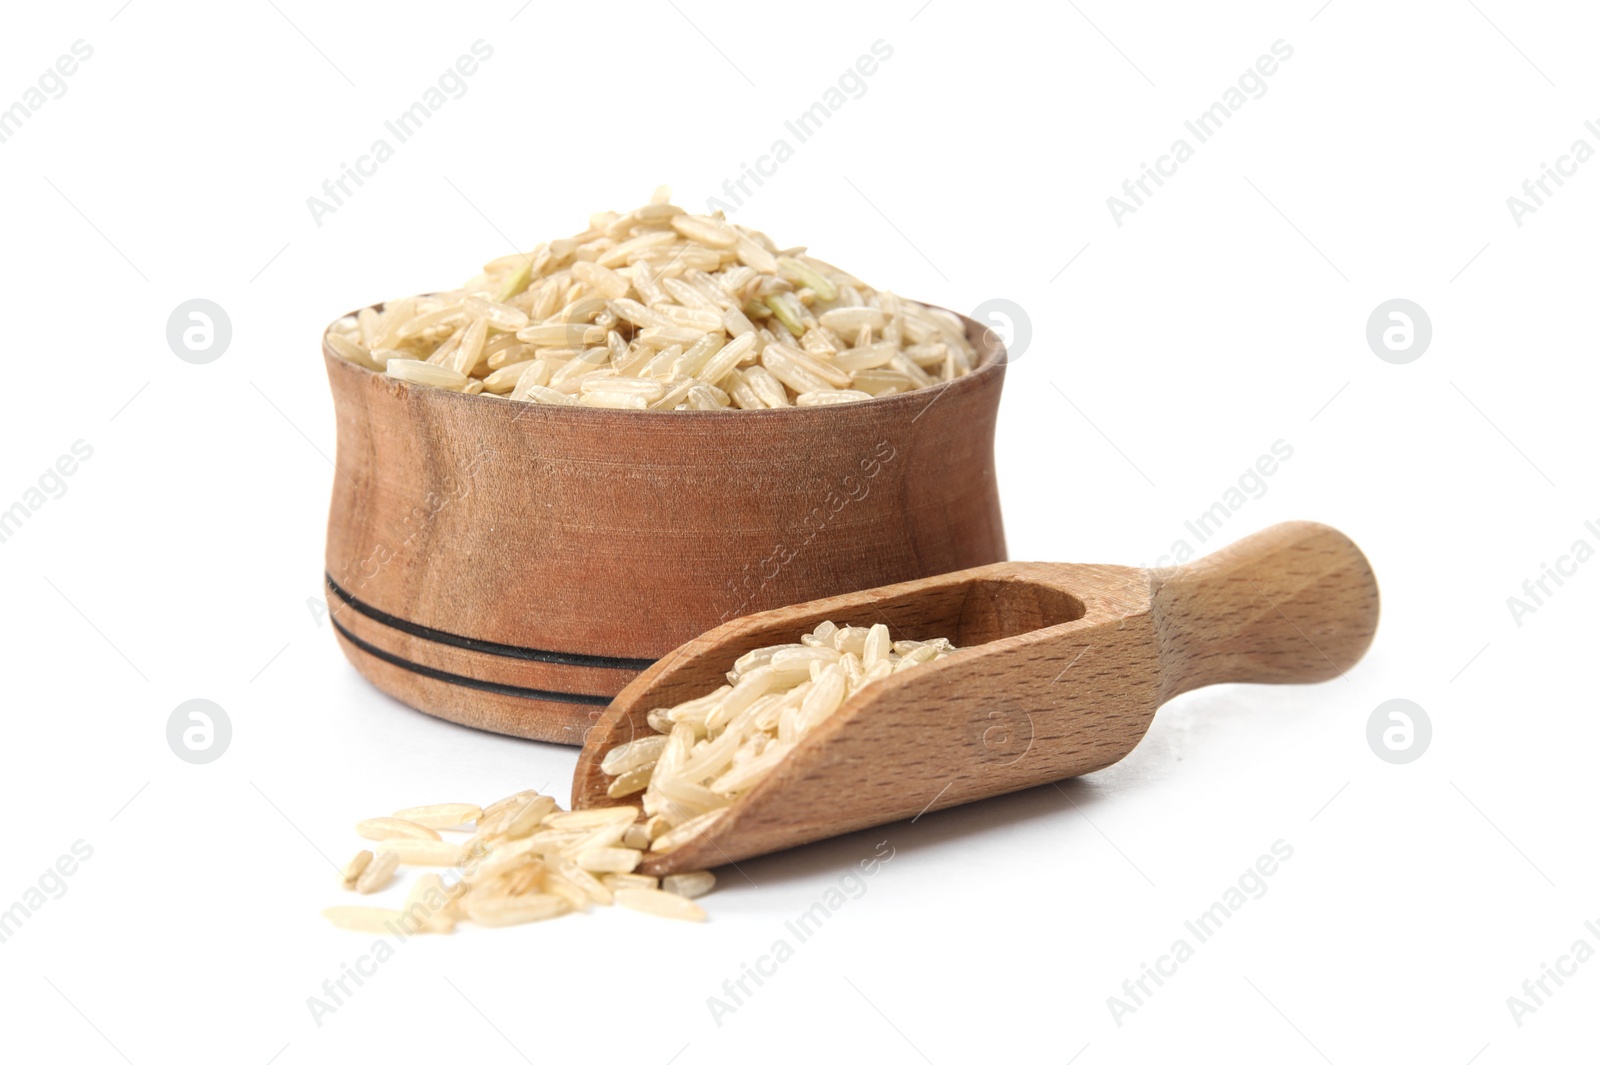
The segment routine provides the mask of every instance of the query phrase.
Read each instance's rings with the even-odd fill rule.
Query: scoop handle
[[[1348,537],[1333,528],[1313,522],[1290,522],[1269,527],[1203,558],[1176,568],[1151,572],[1152,606],[1162,672],[1162,699],[1206,685],[1226,682],[1296,683],[1326,680],[1342,674],[1362,657],[1374,637],[1379,613],[1379,595],[1375,576],[1366,557]]]

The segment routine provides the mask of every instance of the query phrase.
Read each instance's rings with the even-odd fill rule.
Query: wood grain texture
[[[824,620],[861,625],[885,622],[896,640],[950,636],[961,652],[895,675],[848,704],[814,731],[710,831],[670,854],[649,857],[640,869],[652,875],[704,868],[1104,768],[1128,754],[1144,735],[1160,703],[1181,691],[1228,680],[1292,684],[1334,677],[1358,661],[1375,635],[1378,613],[1377,580],[1355,544],[1327,526],[1299,521],[1273,527],[1188,566],[1159,572],[1112,566],[1035,563],[998,564],[777,609],[731,622],[689,642],[628,685],[589,733],[574,778],[572,807],[614,805],[598,762],[613,745],[649,731],[646,714],[714,689],[736,656],[761,645],[791,641]]]
[[[406,384],[324,353],[338,424],[338,449],[327,544],[328,601],[346,657],[374,684],[413,707],[475,727],[557,742],[579,743],[596,716],[594,703],[514,694],[519,689],[605,700],[619,692],[648,662],[728,619],[790,603],[1002,561],[1006,556],[993,464],[993,436],[1004,372],[1004,353],[992,332],[963,319],[983,359],[977,371],[948,385],[854,404],[761,411],[639,412],[524,404]]]

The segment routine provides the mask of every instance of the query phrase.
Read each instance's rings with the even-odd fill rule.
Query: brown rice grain
[[[630,888],[657,889],[660,885],[658,878],[636,873],[609,873],[600,877],[601,882],[614,893],[619,889]]]
[[[615,899],[618,905],[641,912],[680,920],[705,921],[707,914],[701,907],[687,898],[667,891],[636,888],[622,888],[615,893]]]
[[[440,840],[440,836],[435,830],[409,820],[395,817],[379,817],[367,819],[357,823],[355,827],[357,834],[367,839],[378,841],[396,839],[431,840]]]
[[[705,895],[715,886],[716,876],[707,870],[686,873],[672,874],[662,878],[660,885],[661,890],[692,899]]]
[[[391,816],[432,829],[457,827],[477,820],[485,811],[474,804],[460,803],[445,803],[407,808],[397,811]]]
[[[593,828],[618,824],[625,826],[632,823],[637,818],[637,810],[631,806],[614,806],[561,812],[551,815],[545,822],[551,829]]]
[[[447,867],[459,864],[463,858],[463,846],[452,841],[432,840],[388,839],[377,843],[376,849],[379,860],[390,854],[400,863],[409,865]]]
[[[347,889],[354,889],[360,876],[374,858],[373,852],[369,850],[360,850],[352,857],[340,871],[339,881],[341,886]]]
[[[523,896],[480,899],[470,895],[462,904],[467,917],[475,924],[491,927],[503,927],[543,920],[557,916],[567,911],[570,906],[566,900],[556,895],[539,894]]]
[[[642,852],[627,847],[592,847],[578,853],[574,859],[579,868],[592,873],[631,873],[642,858]]]
[[[337,927],[379,935],[389,933],[404,920],[405,915],[399,911],[375,907],[357,906],[337,906],[324,909],[321,914]]]
[[[385,888],[392,879],[400,863],[399,855],[380,849],[365,866],[355,881],[355,890],[362,894],[372,894]]]

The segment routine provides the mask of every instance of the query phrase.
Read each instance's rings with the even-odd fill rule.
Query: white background
[[[641,1062],[840,1060],[1203,1060],[1500,1062],[1592,1058],[1600,962],[1587,963],[1518,1027],[1505,1001],[1600,919],[1593,814],[1597,720],[1591,675],[1600,563],[1588,563],[1517,625],[1505,602],[1600,519],[1593,481],[1594,257],[1600,162],[1589,163],[1517,227],[1505,201],[1600,118],[1594,15],[1580,5],[1346,0],[1210,5],[819,3],[348,5],[103,2],[17,7],[0,42],[0,107],[12,103],[79,38],[94,54],[0,151],[8,350],[0,508],[17,501],[77,439],[94,454],[0,551],[7,670],[0,908],[11,905],[80,838],[94,854],[0,951],[5,1057],[101,1061],[559,1060],[586,1051]],[[606,910],[536,926],[411,942],[319,1027],[305,1002],[369,944],[320,920],[355,819],[421,801],[486,801],[531,785],[565,797],[575,751],[450,727],[381,697],[349,667],[305,604],[319,594],[334,423],[316,336],[346,309],[463,280],[485,260],[580,228],[590,210],[635,206],[661,181],[699,208],[880,38],[894,56],[735,216],[888,288],[963,311],[1000,297],[1026,308],[1033,336],[1007,381],[997,453],[1012,558],[1152,563],[1278,439],[1294,454],[1206,548],[1284,518],[1316,518],[1348,531],[1378,569],[1385,609],[1375,648],[1347,677],[1315,687],[1206,689],[1170,703],[1130,759],[1097,775],[762,859],[724,873],[704,927]],[[422,131],[319,228],[306,201],[480,37],[495,53]],[[1106,1001],[1281,838],[1294,858],[1140,1009],[1115,1024]],[[1115,225],[1105,203],[1280,38],[1294,57],[1139,210]],[[715,1025],[705,1003],[882,839],[896,856],[737,1012]],[[209,366],[179,362],[163,335],[170,310],[194,296],[219,302],[233,322],[232,347]],[[1409,366],[1380,362],[1363,337],[1369,313],[1395,296],[1418,301],[1433,320],[1432,346]],[[1401,696],[1426,708],[1435,737],[1415,763],[1388,765],[1367,748],[1366,720],[1378,703]],[[225,706],[235,735],[219,762],[185,765],[166,746],[167,715],[196,696]]]

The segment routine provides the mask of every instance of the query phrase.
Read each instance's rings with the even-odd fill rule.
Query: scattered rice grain
[[[704,909],[686,897],[666,891],[641,888],[621,888],[615,894],[615,900],[618,905],[641,912],[680,920],[703,921],[707,918]]]
[[[397,811],[391,816],[433,829],[455,827],[478,820],[484,811],[476,805],[463,803],[445,803],[425,806],[413,807]]]
[[[409,820],[395,817],[368,818],[356,824],[356,832],[364,838],[377,841],[396,839],[431,840],[441,840],[440,835],[433,829]]]
[[[355,890],[362,894],[371,894],[381,890],[390,883],[400,863],[400,858],[396,853],[380,851],[367,862],[355,881]]]
[[[398,862],[409,865],[446,867],[459,864],[463,857],[463,846],[452,841],[434,840],[390,839],[378,842],[376,849],[379,859],[391,854]]]

